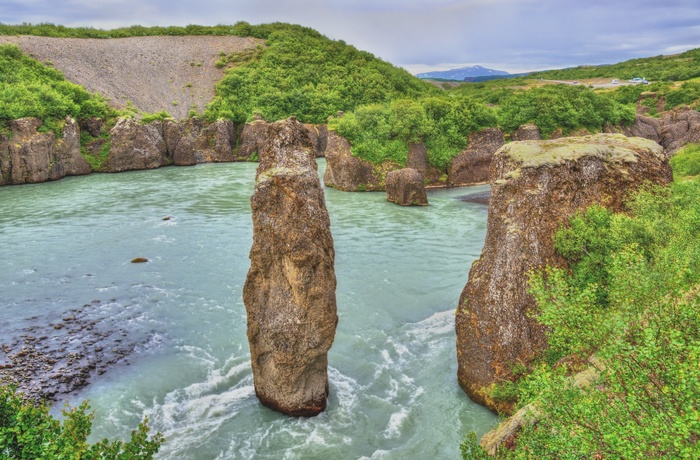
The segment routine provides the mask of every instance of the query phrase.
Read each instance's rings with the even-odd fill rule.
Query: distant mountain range
[[[477,77],[494,76],[506,76],[510,75],[509,73],[504,71],[485,68],[477,65],[477,66],[466,67],[444,71],[438,71],[422,73],[417,74],[416,77],[423,79],[433,79],[456,80],[463,81],[463,80]]]

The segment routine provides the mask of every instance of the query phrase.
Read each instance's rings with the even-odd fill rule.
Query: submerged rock
[[[307,131],[302,124],[292,118],[269,125],[265,143],[260,152],[260,162],[257,169],[255,190],[251,200],[254,239],[250,254],[251,264],[243,291],[243,298],[247,313],[247,328],[256,396],[266,406],[291,416],[313,416],[326,409],[328,393],[327,353],[333,343],[337,322],[333,241],[323,193],[317,173],[313,147]]]
[[[390,171],[386,177],[386,192],[388,201],[404,206],[409,206],[413,205],[426,206],[428,205],[423,175],[415,169],[409,168],[405,168],[400,170]]]
[[[608,134],[545,141],[525,141],[508,144],[497,152],[492,163],[490,180],[492,188],[488,217],[486,241],[480,258],[473,263],[457,309],[456,324],[459,383],[472,399],[493,409],[506,412],[511,408],[490,399],[488,389],[494,383],[513,377],[511,370],[516,363],[526,364],[547,345],[544,327],[529,315],[535,307],[535,300],[528,292],[528,271],[546,266],[565,267],[565,261],[554,251],[552,236],[576,212],[596,203],[616,211],[623,209],[626,198],[646,181],[667,185],[673,176],[661,146],[649,140]]]

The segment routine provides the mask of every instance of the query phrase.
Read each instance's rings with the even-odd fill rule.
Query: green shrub
[[[262,26],[246,26],[245,33],[265,36],[267,48],[231,55],[226,60],[238,64],[229,70],[217,86],[216,96],[206,109],[205,115],[208,119],[227,118],[239,123],[252,119],[253,110],[259,111],[265,120],[274,121],[294,115],[302,122],[323,123],[330,116],[341,110],[348,112],[361,105],[389,102],[396,99],[417,97],[426,94],[438,94],[440,90],[381,60],[366,52],[357,50],[341,41],[332,41],[312,29],[286,24],[271,24]]]
[[[685,147],[674,155],[670,160],[674,175],[674,178],[678,179],[690,176],[695,176],[700,174],[700,144],[693,144]]]
[[[89,94],[84,88],[67,81],[60,72],[24,55],[16,45],[0,45],[0,121],[4,121],[26,117],[35,117],[43,120],[45,129],[52,129],[68,115],[74,118],[100,117],[105,118],[114,113],[100,96]]]
[[[162,121],[168,119],[174,119],[167,111],[161,111],[156,113],[142,113],[140,121],[141,124],[147,124],[151,123],[155,121]]]
[[[149,460],[157,453],[164,439],[160,432],[149,438],[148,434],[150,430],[147,417],[133,432],[128,442],[103,440],[91,445],[86,441],[90,434],[94,413],[88,413],[89,407],[86,401],[76,408],[68,407],[62,411],[64,418],[61,422],[53,418],[49,413],[49,407],[44,404],[36,405],[27,401],[11,387],[0,387],[0,450],[3,459],[112,459]]]
[[[651,187],[640,191],[630,204],[630,214],[613,214],[596,207],[574,217],[570,227],[557,233],[557,247],[569,260],[571,271],[549,268],[531,277],[531,291],[538,304],[537,320],[549,328],[548,343],[555,354],[583,360],[594,355],[599,361],[600,378],[592,385],[581,389],[573,387],[565,366],[541,361],[518,385],[520,405],[535,401],[542,416],[536,425],[525,428],[517,439],[514,450],[501,450],[496,458],[698,458],[700,451],[700,342],[700,242],[695,236],[700,230],[700,182],[694,179],[673,183],[669,188]],[[479,458],[480,450],[471,448],[462,458]],[[601,302],[600,290],[606,291]]]

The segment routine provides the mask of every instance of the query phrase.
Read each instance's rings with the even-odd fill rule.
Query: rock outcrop
[[[146,125],[143,125],[133,118],[120,118],[110,132],[111,141],[109,154],[107,162],[106,172],[119,172],[133,170],[155,169],[168,164],[166,156],[167,150],[162,134],[163,124],[160,120]]]
[[[56,180],[69,175],[78,175],[90,173],[90,167],[82,157],[80,151],[80,131],[77,122],[68,116],[65,121],[61,138],[57,140],[53,132],[37,132],[42,125],[42,121],[36,118],[23,118],[8,122],[9,135],[0,134],[0,185],[12,185],[43,182],[50,180]]]
[[[527,124],[520,126],[515,132],[511,134],[511,138],[513,141],[536,140],[541,140],[541,132],[539,128],[533,123],[527,123]]]
[[[391,171],[386,175],[386,193],[388,201],[404,206],[418,205],[419,206],[427,206],[428,202],[426,194],[423,175],[417,170],[410,168],[403,168],[403,169]]]
[[[652,140],[662,145],[667,156],[671,156],[688,143],[700,142],[700,112],[685,106],[663,113],[660,118],[653,118],[639,113],[634,122],[629,126],[618,127],[606,126],[605,131],[609,133],[622,133],[628,136],[641,137]]]
[[[231,162],[235,160],[233,150],[236,140],[236,132],[234,124],[229,120],[218,120],[213,123],[208,123],[197,117],[193,117],[183,121],[166,120],[163,124],[163,134],[166,145],[167,153],[173,164],[179,166],[210,162]]]
[[[255,390],[261,404],[292,416],[314,416],[325,409],[328,395],[327,354],[333,342],[337,323],[333,241],[323,193],[317,173],[312,144],[307,131],[302,124],[291,118],[270,125],[266,134],[266,141],[260,153],[260,162],[257,170],[255,191],[251,199],[254,241],[250,254],[251,266],[242,293],[247,312],[247,323]]]
[[[487,182],[489,178],[489,170],[492,158],[496,151],[505,143],[502,130],[496,128],[486,128],[478,132],[472,133],[469,138],[467,149],[456,156],[452,161],[448,169],[448,176],[447,181],[449,186],[458,186],[482,183]]]
[[[646,181],[662,184],[670,183],[672,176],[670,167],[661,147],[652,141],[620,135],[600,134],[578,138],[566,138],[558,140],[514,142],[503,147],[495,154],[491,167],[490,183],[493,190],[489,206],[486,241],[480,258],[472,265],[467,283],[460,298],[456,316],[456,327],[459,383],[472,399],[495,410],[509,410],[490,399],[488,390],[491,385],[499,381],[512,378],[511,367],[518,363],[526,364],[547,345],[544,327],[528,314],[536,307],[533,297],[527,293],[529,271],[547,266],[564,267],[566,262],[554,251],[552,237],[559,227],[567,222],[571,215],[593,204],[599,204],[616,211],[622,210],[627,196]]]
[[[368,162],[352,155],[349,142],[334,131],[329,131],[326,152],[326,170],[324,174],[324,182],[326,186],[345,191],[372,191],[383,190],[382,174],[375,170],[374,166]]]

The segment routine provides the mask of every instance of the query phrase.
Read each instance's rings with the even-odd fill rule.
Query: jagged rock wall
[[[56,139],[56,135],[52,132],[38,132],[43,122],[35,118],[23,118],[8,122],[9,133],[0,133],[0,185],[13,185],[43,182],[50,180],[57,180],[65,176],[86,174],[90,173],[90,168],[80,154],[80,131],[77,122],[71,118],[67,116],[60,139]]]
[[[314,416],[325,409],[328,395],[327,354],[333,342],[338,319],[336,309],[333,239],[330,230],[330,222],[314,158],[314,149],[308,132],[302,124],[291,118],[268,126],[256,175],[255,191],[251,199],[253,218],[253,245],[250,253],[251,265],[243,290],[243,298],[247,313],[247,323],[255,390],[261,404],[292,416]]]
[[[495,410],[508,410],[489,398],[489,386],[499,381],[512,378],[511,367],[517,363],[527,363],[546,346],[545,329],[529,314],[536,305],[528,290],[528,271],[549,265],[564,267],[566,262],[554,251],[552,236],[577,211],[596,203],[617,211],[621,210],[628,195],[647,181],[666,185],[672,178],[670,166],[661,146],[649,140],[608,134],[601,134],[579,138],[564,138],[559,140],[514,142],[506,145],[497,152],[491,165],[490,181],[492,192],[489,206],[486,241],[480,258],[473,263],[457,309],[456,324],[459,383],[472,399]]]
[[[505,144],[503,133],[499,128],[486,128],[482,130],[471,134],[468,140],[467,149],[456,156],[452,161],[448,169],[448,177],[447,181],[450,186],[470,185],[487,182],[489,177],[489,169],[493,156],[498,149]]]

